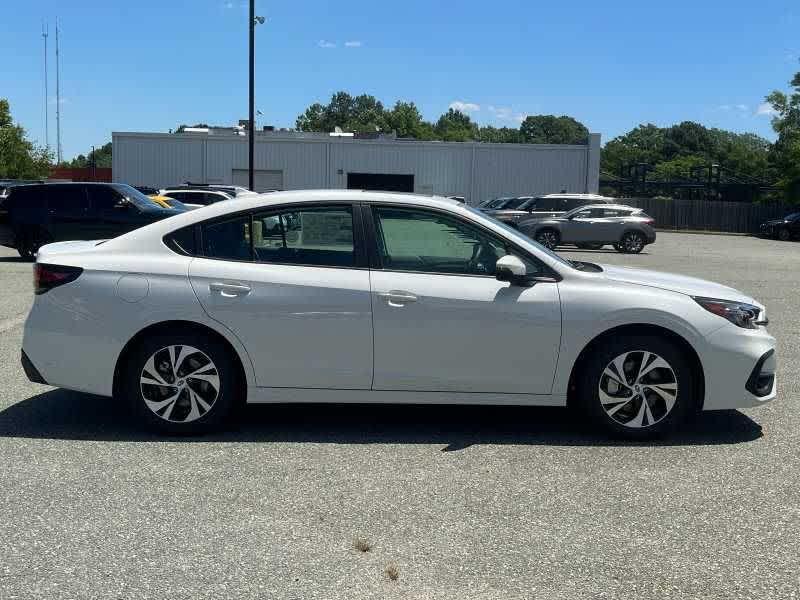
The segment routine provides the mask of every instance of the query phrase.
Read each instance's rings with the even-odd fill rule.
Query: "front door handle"
[[[249,294],[251,290],[250,286],[242,284],[233,284],[218,282],[213,282],[208,285],[211,292],[217,292],[226,297],[230,297],[243,296]]]
[[[387,292],[379,293],[379,297],[386,300],[390,306],[400,307],[406,304],[416,302],[418,298],[417,296],[407,291],[392,290]]]

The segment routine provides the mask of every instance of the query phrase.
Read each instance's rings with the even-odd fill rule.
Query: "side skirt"
[[[247,402],[255,404],[262,403],[373,403],[396,404],[428,404],[497,405],[562,406],[566,406],[566,396],[527,394],[503,394],[447,392],[359,390],[315,389],[317,388],[281,388],[249,387]]]

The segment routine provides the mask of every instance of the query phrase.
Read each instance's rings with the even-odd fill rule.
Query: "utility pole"
[[[255,79],[254,68],[255,58],[254,47],[255,23],[255,0],[249,0],[249,122],[248,126],[249,162],[249,189],[254,192],[254,152],[255,132],[254,83]]]
[[[58,19],[56,19],[55,37],[56,51],[56,113],[57,135],[57,162],[59,165],[62,161],[61,131],[60,126],[60,70],[59,47],[59,32]]]
[[[45,133],[45,146],[49,151],[49,127],[48,116],[49,110],[48,106],[49,96],[48,88],[47,47],[47,39],[49,32],[49,28],[47,24],[43,22],[42,25],[42,35],[44,43],[44,111]]]
[[[255,0],[249,0],[249,109],[248,136],[249,174],[249,189],[254,192],[254,156],[255,130],[255,103],[254,99],[255,65],[255,50],[254,46],[255,38],[255,25],[265,23],[265,18],[255,16]]]

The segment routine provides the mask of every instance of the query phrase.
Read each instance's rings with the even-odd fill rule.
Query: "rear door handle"
[[[213,282],[209,284],[210,291],[220,293],[222,296],[227,297],[243,296],[249,294],[251,290],[250,286],[242,284],[233,284],[218,282]]]
[[[417,302],[417,296],[407,291],[392,290],[387,292],[379,293],[379,297],[386,300],[390,306],[399,307],[409,303]]]

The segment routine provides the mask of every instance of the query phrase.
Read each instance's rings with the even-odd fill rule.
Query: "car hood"
[[[602,268],[606,277],[611,280],[647,286],[681,293],[693,296],[707,297],[756,304],[753,298],[733,288],[698,278],[663,272],[627,267],[623,267],[603,264]]]

